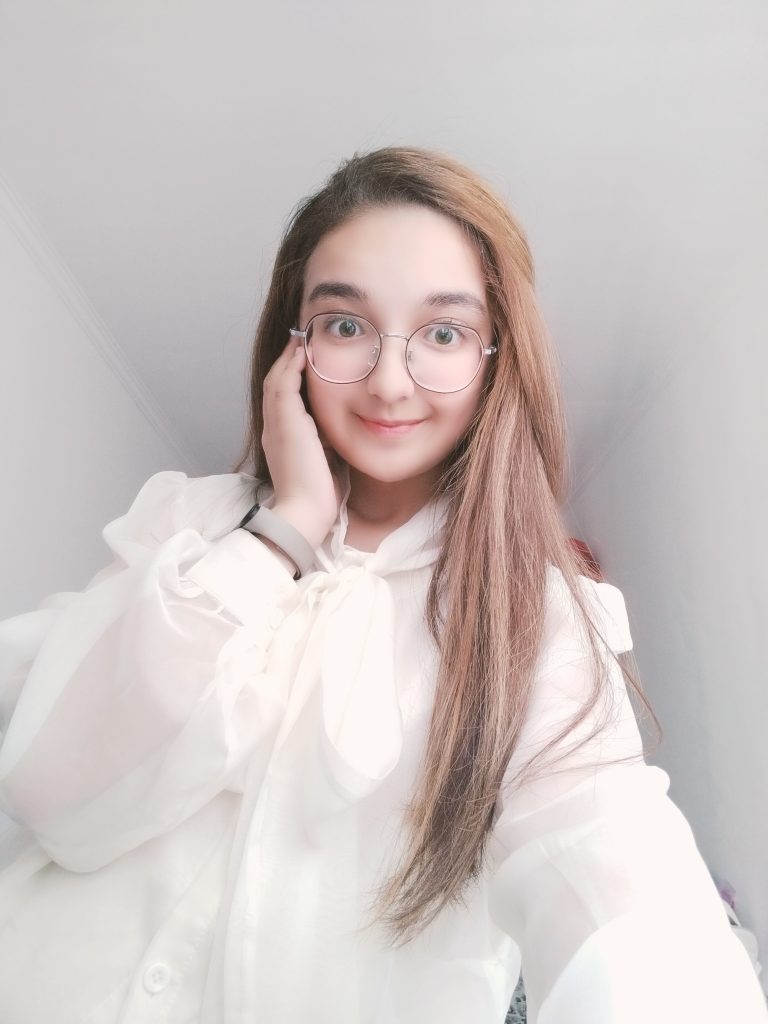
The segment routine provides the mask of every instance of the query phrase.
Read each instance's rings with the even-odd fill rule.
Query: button
[[[170,982],[171,972],[167,964],[159,962],[148,968],[143,977],[143,983],[146,991],[152,994],[156,994],[164,990]]]

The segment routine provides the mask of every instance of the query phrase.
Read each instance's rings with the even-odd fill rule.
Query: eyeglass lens
[[[483,357],[483,345],[479,335],[472,328],[448,323],[432,323],[421,328],[409,341],[406,349],[408,370],[416,383],[430,390],[448,392],[460,390],[468,385],[476,375]],[[363,379],[375,365],[381,344],[380,334],[370,322],[357,316],[344,314],[318,314],[309,321],[306,335],[308,356],[313,367],[322,378],[337,383],[350,383]]]

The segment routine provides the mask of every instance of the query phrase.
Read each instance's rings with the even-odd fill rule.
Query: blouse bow
[[[395,669],[396,610],[390,577],[434,564],[439,552],[444,510],[441,502],[431,503],[386,538],[375,552],[362,552],[343,545],[347,522],[345,501],[337,524],[324,548],[316,552],[322,569],[303,578],[298,584],[299,598],[292,614],[305,616],[306,644],[291,690],[284,721],[277,740],[278,749],[284,744],[316,688],[319,692],[321,722],[316,749],[310,754],[304,788],[307,819],[322,820],[367,797],[389,776],[399,761],[403,745],[403,717]]]

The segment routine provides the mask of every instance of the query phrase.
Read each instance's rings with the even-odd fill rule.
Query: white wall
[[[105,523],[125,509],[145,478],[159,469],[172,468],[195,472],[193,460],[173,441],[148,396],[126,366],[113,339],[39,230],[5,186],[0,183],[0,461],[3,499],[0,503],[0,618],[33,608],[50,591],[80,588],[109,558],[100,534]]]
[[[768,498],[765,418],[768,365],[763,260],[747,250],[743,267],[723,265],[718,289],[700,294],[690,314],[688,337],[680,328],[681,305],[666,318],[654,314],[653,329],[666,331],[668,343],[684,352],[657,384],[626,433],[616,441],[603,462],[574,497],[568,516],[572,532],[590,543],[608,575],[625,593],[640,671],[666,735],[653,760],[671,775],[671,796],[689,818],[708,867],[735,887],[738,911],[745,926],[758,934],[765,986],[768,977],[768,683],[766,664],[768,541],[764,524]],[[652,326],[638,296],[639,331]],[[718,259],[717,239],[712,239],[711,259]],[[755,219],[754,241],[761,229]]]

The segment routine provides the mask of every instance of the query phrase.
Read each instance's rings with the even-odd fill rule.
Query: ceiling
[[[571,432],[573,476],[582,483],[645,407],[670,370],[691,354],[704,317],[705,299],[722,280],[724,251],[739,266],[768,154],[761,98],[768,95],[765,6],[755,2],[568,0],[393,1],[375,5],[353,0],[267,4],[242,0],[32,0],[0,1],[0,175],[53,245],[201,471],[224,471],[237,456],[243,429],[245,364],[270,265],[287,215],[347,155],[386,144],[407,143],[442,149],[466,161],[495,186],[526,227],[537,264],[539,293],[561,362]]]

